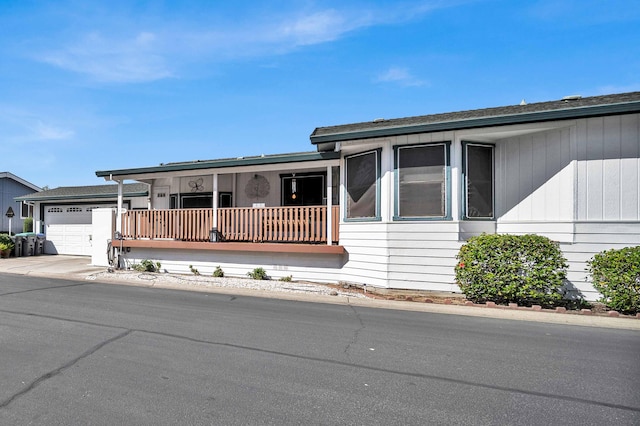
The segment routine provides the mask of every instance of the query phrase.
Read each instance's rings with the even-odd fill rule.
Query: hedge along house
[[[60,187],[20,196],[15,198],[15,200],[29,206],[33,212],[34,224],[34,231],[45,234],[46,240],[44,249],[46,254],[85,255],[90,256],[93,252],[93,236],[92,211],[99,208],[117,208],[118,190],[117,185],[95,185],[93,186],[78,186]],[[147,209],[149,201],[149,192],[148,186],[142,183],[133,183],[122,186],[122,206],[127,209]],[[106,251],[102,245],[99,250]]]
[[[556,101],[477,110],[318,128],[311,134],[311,141],[321,150],[339,150],[341,154],[343,208],[341,213],[340,242],[350,255],[342,271],[342,280],[365,282],[381,287],[457,291],[454,279],[455,256],[466,239],[482,233],[540,234],[558,242],[569,263],[568,282],[590,300],[598,297],[587,279],[584,263],[601,250],[640,244],[640,92],[584,98],[572,96]]]
[[[129,211],[117,216],[115,228],[122,233],[121,254],[133,262],[147,259],[160,260],[166,269],[189,273],[188,264],[207,274],[219,265],[229,274],[242,275],[260,265],[273,277],[292,275],[294,279],[333,282],[341,281],[382,288],[451,291],[459,291],[454,281],[455,255],[469,237],[483,233],[537,233],[557,241],[569,261],[568,283],[592,300],[598,295],[586,280],[585,262],[600,250],[640,244],[640,92],[584,98],[573,96],[556,101],[316,128],[310,137],[319,152],[167,164],[137,169],[98,171],[97,176],[122,183],[128,179],[150,184],[152,196],[148,211]]]

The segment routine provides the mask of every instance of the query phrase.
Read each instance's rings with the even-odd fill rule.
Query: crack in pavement
[[[40,288],[27,289],[12,292],[4,293],[0,293],[0,297],[4,296],[11,295],[26,293],[39,291],[57,289],[62,288],[66,288],[94,284],[92,283],[81,282],[77,283],[57,286],[44,287]]]
[[[360,332],[365,328],[365,326],[359,314],[353,306],[349,304],[349,308],[351,309],[359,323],[359,327],[354,332],[351,340],[346,346],[343,352],[351,362],[351,357],[349,351],[351,348],[358,340]]]
[[[127,330],[124,332],[119,334],[96,345],[83,353],[79,356],[62,365],[62,366],[43,375],[34,380],[23,389],[5,400],[0,402],[0,409],[5,408],[15,400],[30,392],[42,383],[60,374],[74,365],[83,359],[88,357],[107,345],[113,342],[123,338],[130,334],[133,330]]]
[[[360,364],[305,355],[296,354],[230,343],[199,339],[171,333],[142,329],[128,329],[124,327],[46,315],[0,310],[1,312],[19,315],[25,315],[98,326],[124,329],[125,331],[114,337],[101,343],[84,353],[79,357],[57,369],[38,378],[25,389],[7,400],[0,403],[0,408],[4,408],[18,397],[28,392],[43,381],[56,375],[110,343],[123,338],[132,333],[142,333],[170,338],[200,344],[229,348],[266,354],[300,360],[308,361],[377,372],[427,380],[431,380],[475,388],[493,390],[497,391],[564,401],[575,403],[597,406],[640,413],[640,407],[635,407],[571,396],[548,393],[505,386],[481,383],[455,378],[423,373],[397,370]],[[357,335],[364,327],[361,318],[357,315],[361,326],[354,334],[354,338],[347,348],[357,340]]]

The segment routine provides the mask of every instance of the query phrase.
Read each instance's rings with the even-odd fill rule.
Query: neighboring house
[[[118,198],[118,185],[98,185],[89,186],[61,187],[16,197],[15,200],[33,206],[34,230],[46,235],[45,254],[92,255],[92,210],[96,208],[116,208]],[[123,208],[148,208],[148,186],[141,183],[123,184],[122,192]]]
[[[153,167],[95,172],[97,176],[120,183],[130,179],[151,185],[153,195],[149,211],[130,211],[117,218],[116,228],[123,233],[123,255],[130,261],[157,259],[169,270],[188,272],[188,265],[196,265],[200,272],[209,273],[218,265],[228,273],[241,275],[261,265],[274,277],[292,275],[294,279],[333,282],[341,281],[384,288],[458,291],[454,281],[455,257],[461,245],[471,236],[483,233],[537,233],[558,241],[569,263],[568,283],[592,301],[598,296],[585,275],[586,261],[601,250],[640,244],[640,92],[583,98],[574,95],[557,101],[529,104],[317,128],[310,137],[319,152],[170,164]]]
[[[14,201],[14,198],[26,194],[32,193],[36,191],[42,191],[39,187],[9,172],[0,172],[0,214],[2,215],[0,219],[0,232],[5,233],[9,232],[9,224],[11,221],[11,233],[13,234],[22,232],[24,219],[28,217],[32,217],[32,210],[29,205]],[[6,214],[10,207],[14,214],[10,221]]]

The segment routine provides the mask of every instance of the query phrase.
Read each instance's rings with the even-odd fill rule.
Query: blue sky
[[[640,3],[636,0],[551,0],[529,1],[500,0],[376,1],[118,1],[0,1],[0,171],[9,171],[35,184],[50,187],[101,184],[94,171],[156,165],[160,163],[314,150],[308,139],[314,127],[479,108],[552,100],[573,94],[587,96],[640,90]]]

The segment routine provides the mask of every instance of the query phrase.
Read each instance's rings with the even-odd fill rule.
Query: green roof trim
[[[117,185],[109,185],[82,186],[70,187],[61,187],[25,195],[13,198],[16,201],[25,201],[29,202],[42,201],[58,201],[88,199],[91,200],[116,199],[118,194]],[[148,186],[142,183],[123,184],[123,196],[130,198],[133,197],[144,197],[149,195]]]
[[[130,175],[150,173],[194,170],[207,169],[218,169],[245,166],[261,165],[282,164],[300,162],[306,162],[326,160],[333,160],[341,158],[339,152],[314,152],[307,152],[272,155],[245,157],[211,160],[199,160],[190,162],[170,163],[155,166],[127,169],[96,171],[96,176],[104,177]]]
[[[627,114],[640,112],[640,92],[584,98],[572,98],[555,101],[484,109],[431,115],[351,124],[316,128],[310,137],[312,144],[318,144],[372,138],[422,133],[500,126],[603,116],[618,114]]]

